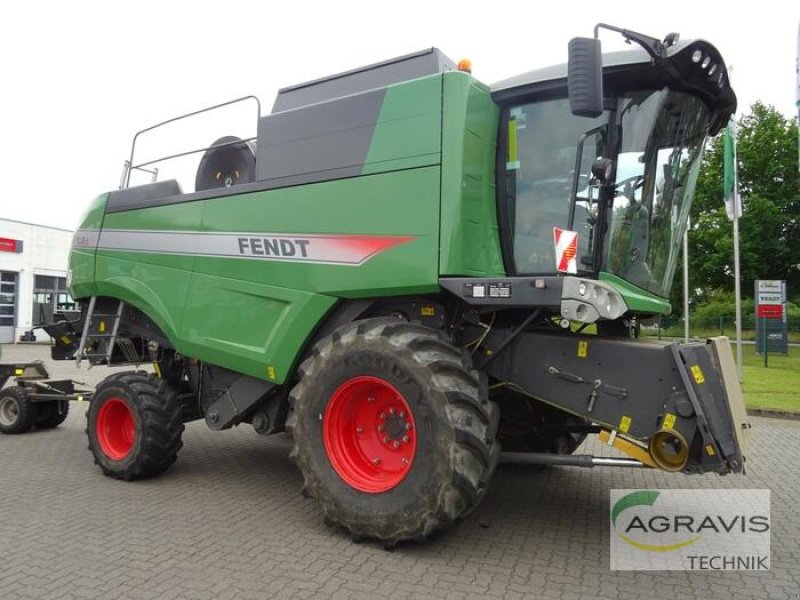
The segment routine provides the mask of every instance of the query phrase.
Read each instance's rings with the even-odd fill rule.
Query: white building
[[[0,343],[16,342],[27,336],[33,327],[45,322],[50,322],[55,311],[74,308],[74,303],[66,291],[66,279],[68,256],[74,231],[0,218]],[[48,336],[41,330],[36,330],[34,334],[37,340],[48,340]]]

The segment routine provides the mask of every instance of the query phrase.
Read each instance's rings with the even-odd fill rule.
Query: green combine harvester
[[[175,179],[129,187],[131,172],[152,167],[135,161],[136,138],[120,189],[100,195],[90,204],[74,237],[69,266],[70,293],[84,305],[80,320],[50,325],[54,357],[98,364],[153,363],[155,374],[135,370],[110,376],[97,387],[88,412],[88,444],[104,474],[129,481],[162,473],[176,460],[185,423],[202,418],[213,431],[249,422],[259,433],[289,432],[294,444],[291,455],[304,477],[303,493],[318,500],[328,521],[341,525],[355,538],[375,538],[389,548],[404,540],[423,540],[469,514],[485,495],[498,462],[649,467],[684,473],[741,473],[744,469],[747,421],[727,338],[684,344],[639,339],[639,330],[670,311],[669,296],[706,138],[726,125],[737,104],[722,56],[705,41],[662,40],[600,24],[622,34],[636,49],[601,56],[599,37],[573,39],[567,65],[536,70],[487,87],[436,48],[280,90],[270,115],[259,115],[254,139],[224,137],[202,151],[193,191],[185,193]],[[614,459],[572,454],[590,433],[631,457]]]

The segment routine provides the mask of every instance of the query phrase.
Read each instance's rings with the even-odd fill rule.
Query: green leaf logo
[[[616,519],[619,514],[630,507],[642,505],[652,506],[660,494],[658,491],[648,490],[644,490],[631,493],[625,496],[616,502],[611,512],[612,523],[616,529]]]
[[[623,511],[636,506],[653,506],[661,493],[653,490],[643,490],[628,494],[617,501],[614,505],[611,512],[611,518],[615,530],[617,518]],[[618,533],[619,537],[629,544],[641,550],[652,552],[666,552],[679,549],[694,543],[701,539],[699,536],[678,543],[667,545],[663,545],[645,544],[634,540],[622,533]]]

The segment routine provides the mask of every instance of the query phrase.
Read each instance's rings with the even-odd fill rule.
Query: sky
[[[436,45],[454,61],[467,57],[473,62],[473,75],[487,84],[537,68],[565,62],[569,38],[590,35],[598,20],[658,37],[677,30],[683,39],[702,38],[716,45],[732,70],[741,116],[757,99],[772,105],[788,117],[796,116],[795,103],[797,35],[800,4],[773,0],[744,4],[672,0],[660,4],[628,0],[548,2],[385,1],[283,2],[144,0],[129,2],[70,0],[5,3],[0,19],[0,161],[4,182],[0,190],[0,217],[74,229],[85,207],[97,195],[117,188],[134,133],[159,121],[252,93],[262,100],[261,114],[269,114],[277,89]],[[148,157],[207,146],[223,135],[255,135],[257,111],[253,102],[227,113],[230,125],[212,119],[164,133],[139,148]],[[624,48],[617,33],[602,32],[604,51]]]

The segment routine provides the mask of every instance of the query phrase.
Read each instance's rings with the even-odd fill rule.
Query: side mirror
[[[571,112],[577,116],[596,118],[603,113],[603,85],[601,43],[599,39],[593,38],[574,38],[569,42],[568,51],[568,90]]]

